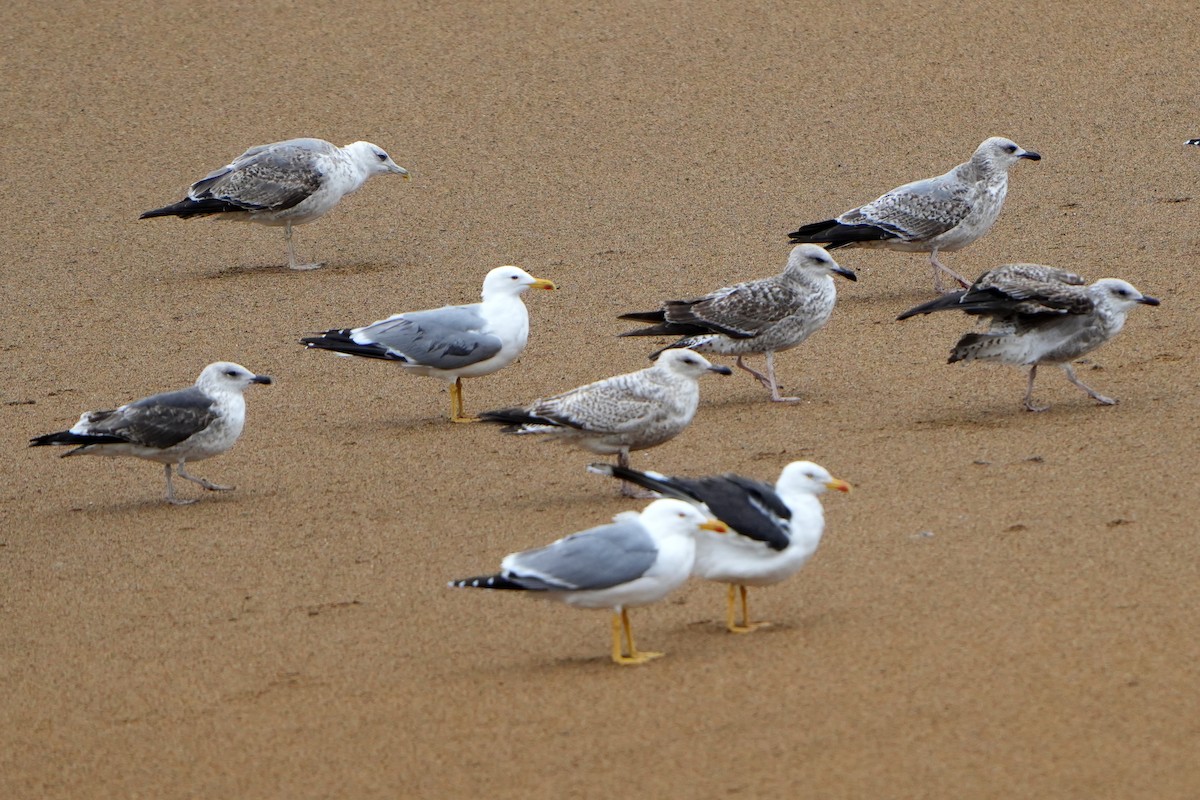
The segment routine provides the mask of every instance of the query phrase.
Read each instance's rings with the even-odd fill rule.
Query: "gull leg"
[[[727,628],[730,632],[740,634],[752,632],[758,628],[768,626],[769,622],[751,623],[748,608],[748,591],[746,586],[742,585],[728,584],[728,591]],[[740,592],[742,619],[742,624],[738,625],[735,621],[735,598]]]
[[[298,264],[296,258],[292,236],[292,223],[288,221],[285,225],[285,236],[288,250],[289,268],[295,270],[311,270],[316,269],[324,265],[324,262],[318,262],[303,264]]]
[[[657,499],[659,494],[642,489],[626,481],[621,481],[621,496],[639,499]],[[618,466],[628,469],[630,468],[629,453],[628,448],[622,448],[617,455],[617,460]]]
[[[773,351],[766,351],[767,373],[771,395],[771,401],[776,402],[792,403],[801,401],[801,397],[791,396],[784,396],[780,395],[775,373],[774,364],[774,355]]]
[[[647,651],[639,652],[636,647],[633,636],[627,610],[622,608],[619,614],[614,613],[613,626],[613,650],[612,657],[614,662],[621,665],[630,665],[641,664],[664,655],[663,653]],[[628,646],[628,655],[623,654],[620,640],[622,629]]]
[[[462,392],[462,385],[461,378],[456,378],[454,383],[450,387],[451,409],[451,421],[455,423],[470,423],[479,422],[478,418],[465,416],[464,412]]]
[[[171,464],[164,464],[164,473],[166,484],[166,501],[175,505],[188,505],[197,501],[194,499],[188,500],[177,498],[174,492],[172,476]]]
[[[1024,407],[1027,411],[1036,412],[1041,412],[1045,411],[1050,407],[1048,404],[1044,406],[1038,406],[1034,404],[1032,396],[1037,367],[1037,363],[1031,366],[1028,379],[1027,390],[1024,400]]]
[[[1060,365],[1069,381],[1084,391],[1092,398],[1104,405],[1115,405],[1117,400],[1100,394],[1095,391],[1078,379],[1072,366],[1068,363]]]
[[[946,288],[941,279],[941,272],[947,274],[963,288],[967,288],[971,285],[966,279],[940,262],[937,256],[937,247],[931,251],[930,260],[933,268],[933,272],[935,291],[942,293],[946,293]]]
[[[180,461],[177,466],[177,471],[179,476],[200,485],[205,489],[211,491],[231,491],[236,487],[216,484],[205,479],[194,476],[185,471],[184,462]]]
[[[743,361],[743,357],[739,355],[736,361],[736,366],[748,372],[753,376],[765,387],[769,390],[773,388],[770,379],[765,375],[757,371],[746,365]]]

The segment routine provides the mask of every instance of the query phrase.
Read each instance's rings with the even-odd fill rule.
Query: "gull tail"
[[[499,574],[494,574],[448,581],[448,588],[471,588],[527,591],[527,587],[510,580]]]
[[[971,332],[963,335],[953,348],[947,363],[968,362],[975,360],[991,360],[999,357],[1004,344],[1012,339],[1009,333],[997,332]]]
[[[78,446],[73,450],[62,455],[65,457],[78,453],[89,445],[126,443],[125,439],[116,436],[103,434],[86,434],[74,433],[68,430],[39,436],[30,439],[29,447],[48,446]]]
[[[603,463],[592,463],[587,467],[588,471],[597,474],[605,475],[637,485],[666,497],[680,499],[689,502],[696,502],[697,498],[690,494],[681,486],[675,483],[671,477],[657,473],[640,471],[631,468]]]
[[[198,200],[189,198],[157,209],[148,210],[139,215],[139,219],[168,216],[175,216],[186,219],[192,217],[231,212],[244,212],[252,209],[237,205],[225,200],[214,198],[205,198]]]
[[[311,349],[324,349],[343,355],[407,362],[403,356],[376,343],[370,343],[364,344],[356,342],[352,339],[354,329],[333,329],[316,336],[304,337],[298,341]]]
[[[966,293],[965,291],[958,291],[943,295],[935,299],[914,307],[898,316],[897,320],[904,320],[917,315],[928,314],[938,311],[956,309],[963,310],[960,301]]]
[[[825,249],[832,250],[851,245],[859,242],[878,241],[897,238],[896,233],[870,225],[847,225],[840,223],[834,218],[820,222],[807,224],[788,234],[791,244],[811,243],[824,245]]]

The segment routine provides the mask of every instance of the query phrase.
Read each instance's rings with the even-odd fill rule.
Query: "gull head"
[[[369,176],[379,174],[390,173],[401,174],[407,181],[410,177],[408,171],[394,162],[386,151],[374,144],[364,141],[357,141],[343,147],[343,150],[352,156],[366,171]]]
[[[814,244],[800,244],[792,248],[785,271],[785,275],[798,275],[804,273],[818,275],[824,275],[837,274],[851,281],[857,281],[856,273],[849,269],[841,266],[836,262],[826,249]]]
[[[639,513],[639,520],[647,529],[657,534],[694,535],[701,529],[719,533],[727,533],[729,529],[724,523],[709,517],[692,504],[676,499],[659,499],[650,503]]]
[[[786,465],[776,483],[776,491],[785,496],[799,493],[819,495],[829,489],[848,493],[851,489],[850,483],[833,477],[827,470],[819,465],[809,461],[797,461]]]
[[[1160,299],[1144,295],[1132,285],[1124,280],[1112,278],[1106,278],[1095,282],[1089,288],[1089,292],[1097,302],[1105,303],[1111,308],[1120,312],[1125,312],[1140,304],[1155,306],[1160,305]]]
[[[973,154],[972,161],[995,170],[1006,171],[1020,160],[1040,161],[1040,154],[1022,148],[1014,142],[1004,137],[991,137],[982,142]]]
[[[214,362],[203,369],[195,384],[202,389],[213,391],[231,391],[240,393],[251,384],[261,384],[268,385],[272,383],[272,379],[268,376],[253,373],[241,365],[231,362]]]
[[[733,374],[730,368],[712,364],[700,354],[685,348],[671,348],[663,351],[656,360],[655,366],[685,377],[697,378],[708,372],[726,375]]]
[[[491,269],[483,281],[482,295],[485,300],[490,296],[515,295],[520,295],[530,288],[552,290],[558,287],[550,280],[534,277],[519,267],[507,265]]]

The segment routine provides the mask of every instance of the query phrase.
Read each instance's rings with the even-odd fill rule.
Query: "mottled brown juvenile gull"
[[[1128,312],[1138,304],[1157,306],[1160,300],[1144,295],[1123,279],[1106,278],[1087,286],[1081,276],[1047,266],[1032,264],[1006,264],[982,274],[969,289],[952,293],[906,311],[898,319],[945,310],[958,310],[988,319],[988,331],[964,334],[952,351],[948,362],[983,360],[1030,367],[1024,406],[1029,411],[1045,411],[1049,406],[1035,406],[1032,396],[1037,367],[1044,363],[1060,365],[1068,380],[1099,402],[1110,406],[1118,401],[1099,394],[1077,378],[1070,362],[1108,342],[1122,330]]]
[[[676,499],[661,499],[649,504],[642,512],[622,512],[611,523],[574,533],[542,548],[510,554],[502,560],[500,573],[451,581],[448,586],[536,592],[544,597],[582,608],[607,608],[613,610],[611,659],[619,665],[640,664],[664,654],[636,649],[627,609],[657,602],[686,581],[692,569],[696,551],[696,537],[701,529],[718,534],[728,530],[723,523],[710,519],[694,506]]]
[[[629,466],[629,452],[658,446],[680,434],[693,419],[699,403],[698,378],[706,373],[731,374],[730,368],[710,364],[704,357],[689,349],[671,349],[663,352],[653,366],[636,372],[615,376],[519,407],[485,412],[479,417],[485,421],[505,424],[504,432],[519,435],[538,434],[563,439],[600,454],[616,454],[620,466]],[[627,485],[622,484],[622,494],[635,496]]]
[[[1008,170],[1021,159],[1040,160],[1039,154],[1022,148],[1007,138],[993,137],[982,142],[968,161],[939,176],[905,184],[860,207],[849,210],[835,218],[805,225],[789,234],[792,243],[823,243],[830,249],[850,246],[930,253],[935,289],[940,292],[944,290],[941,273],[945,272],[965,288],[969,284],[965,279],[941,263],[937,256],[939,251],[953,252],[963,248],[987,233],[996,221],[1004,204],[1008,183]]]
[[[360,328],[328,330],[321,335],[300,339],[307,347],[330,350],[340,355],[388,360],[398,364],[406,371],[450,382],[451,422],[474,422],[478,420],[464,415],[461,379],[488,375],[508,365],[522,353],[528,341],[530,317],[520,295],[530,288],[556,289],[552,281],[534,277],[518,267],[509,265],[492,269],[484,279],[481,303],[397,314]]]
[[[319,268],[323,263],[297,264],[292,238],[292,227],[313,221],[328,212],[346,195],[358,189],[372,176],[387,173],[397,173],[408,179],[408,172],[394,162],[384,150],[369,142],[359,141],[340,147],[322,139],[300,138],[250,148],[228,165],[212,172],[192,185],[184,199],[176,203],[141,213],[140,218],[167,216],[189,217],[213,215],[226,219],[251,221],[271,226],[284,226],[288,252],[288,265],[291,269],[305,270]]]
[[[731,528],[727,536],[716,537],[700,533],[697,537],[697,558],[692,573],[704,579],[728,584],[726,624],[731,633],[747,633],[770,623],[750,621],[747,586],[766,586],[778,583],[799,571],[815,553],[824,531],[824,514],[819,498],[828,488],[848,493],[851,484],[833,477],[822,467],[806,460],[787,464],[774,485],[731,473],[699,478],[675,477],[594,463],[588,469],[634,483],[659,494],[693,502]],[[742,624],[736,623],[736,596],[740,591]]]
[[[700,352],[737,356],[737,365],[757,378],[771,393],[771,400],[777,402],[797,402],[801,398],[781,396],[774,371],[774,354],[797,346],[826,324],[836,303],[836,289],[831,274],[838,274],[852,281],[857,280],[854,271],[839,266],[823,248],[808,243],[793,248],[784,271],[779,275],[726,287],[695,299],[666,301],[658,311],[629,313],[620,316],[625,319],[660,323],[650,327],[624,333],[620,336],[683,335],[669,348],[689,348]],[[743,363],[743,355],[766,353],[766,376]]]
[[[34,437],[29,446],[72,445],[77,446],[62,456],[86,454],[106,456],[131,456],[164,464],[167,502],[179,505],[195,502],[176,498],[172,484],[172,465],[176,466],[179,475],[211,491],[229,491],[235,487],[218,485],[187,473],[185,462],[202,460],[228,451],[240,436],[245,422],[245,401],[242,392],[251,384],[271,384],[270,377],[255,374],[235,363],[217,362],[207,366],[200,374],[194,385],[186,389],[158,394],[109,410],[85,412],[70,430]]]

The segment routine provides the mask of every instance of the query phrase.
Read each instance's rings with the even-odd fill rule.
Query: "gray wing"
[[[172,447],[206,428],[217,419],[215,402],[195,386],[187,389],[147,397],[114,410],[98,411],[87,413],[75,431],[94,435],[111,436],[132,444],[161,449]]]
[[[505,558],[502,564],[502,575],[530,589],[563,590],[590,590],[607,588],[632,581],[642,576],[651,568],[658,556],[658,550],[653,540],[641,523],[635,520],[626,520],[603,525],[573,534],[542,548],[513,554]]]
[[[1085,280],[1079,275],[1044,265],[1019,263],[1003,265],[985,273],[977,280],[963,297],[962,303],[967,304],[988,298],[997,301],[1002,298],[1008,300],[1008,312],[1020,314],[1066,313],[1071,314],[1084,314],[1092,311],[1095,305],[1084,286]]]
[[[503,343],[499,337],[488,331],[488,322],[481,312],[480,303],[400,314],[355,330],[350,337],[359,344],[377,344],[413,363],[440,369],[454,369],[480,362],[492,357],[502,349]]]
[[[284,210],[295,206],[316,192],[325,180],[324,164],[338,149],[329,143],[318,139],[295,139],[251,148],[228,165],[211,173],[191,186],[188,195],[193,200],[214,199],[227,202],[248,210]]]
[[[795,313],[803,304],[808,295],[796,288],[771,279],[742,284],[711,294],[703,298],[683,304],[672,302],[665,305],[667,321],[701,325],[713,331],[737,338],[750,338],[775,323]]]
[[[622,433],[639,430],[663,414],[665,388],[661,385],[644,379],[641,371],[617,376],[580,387],[561,394],[535,402],[528,410],[532,414],[560,425],[591,432]]]
[[[837,218],[838,222],[849,225],[873,225],[886,230],[905,241],[923,241],[944,233],[961,223],[971,211],[972,206],[970,201],[971,187],[953,177],[953,172],[940,176],[910,183],[894,189],[862,207],[846,212]]]

